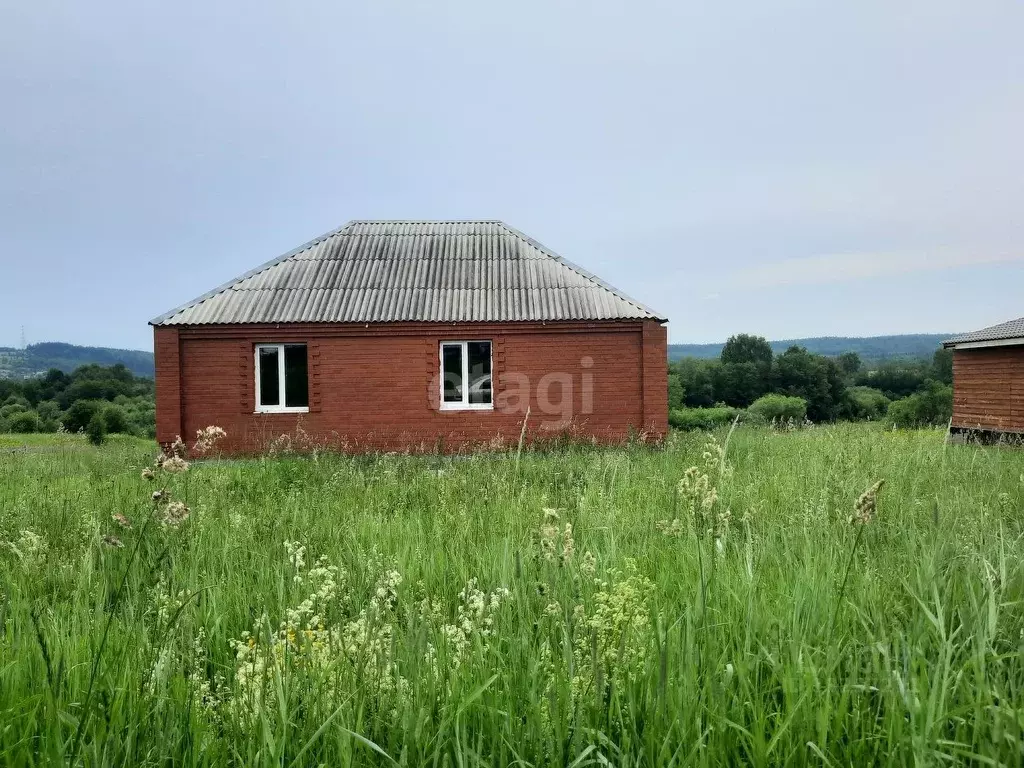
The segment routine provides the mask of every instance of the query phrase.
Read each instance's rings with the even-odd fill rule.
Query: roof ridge
[[[467,219],[354,219],[348,222],[348,224],[444,224],[469,223],[488,223],[505,224],[501,219],[493,219],[469,218]]]

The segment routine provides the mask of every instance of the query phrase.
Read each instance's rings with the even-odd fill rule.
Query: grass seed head
[[[864,525],[872,522],[876,514],[877,508],[877,497],[878,493],[885,483],[885,480],[879,480],[859,497],[855,505],[854,513],[851,519],[851,523]]]

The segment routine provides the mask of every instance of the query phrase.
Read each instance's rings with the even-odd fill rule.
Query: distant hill
[[[825,337],[772,341],[771,345],[776,354],[784,352],[793,345],[804,347],[810,352],[832,357],[848,352],[856,352],[864,361],[881,361],[897,358],[930,358],[943,342],[955,333],[943,334],[925,334],[867,337]],[[710,344],[673,344],[668,347],[670,361],[685,357],[716,358],[720,356],[724,343]]]
[[[137,376],[152,378],[154,374],[154,354],[146,351],[79,346],[57,342],[47,342],[30,345],[26,349],[0,348],[0,378],[26,378],[44,373],[51,368],[57,368],[69,373],[82,365],[93,364],[107,366],[122,363]]]

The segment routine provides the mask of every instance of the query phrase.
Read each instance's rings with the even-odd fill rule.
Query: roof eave
[[[943,342],[942,346],[945,349],[964,350],[1024,345],[1024,337],[1009,337],[1001,339],[973,340],[964,340],[960,341],[953,339]]]
[[[572,318],[556,319],[484,320],[467,320],[463,321],[402,319],[369,321],[361,320],[300,320],[280,321],[270,320],[219,322],[172,322],[159,318],[149,321],[149,325],[156,327],[199,328],[230,328],[248,326],[314,326],[319,325],[364,326],[371,327],[385,325],[439,325],[443,326],[462,325],[483,325],[494,326],[517,325],[600,324],[627,323],[634,324],[648,322],[668,323],[665,318],[629,316],[627,317]]]

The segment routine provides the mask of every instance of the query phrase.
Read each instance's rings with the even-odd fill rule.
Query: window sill
[[[253,412],[256,414],[281,413],[309,413],[309,407],[260,407]]]
[[[484,404],[445,403],[441,402],[439,410],[443,412],[474,411],[493,411],[494,407],[492,403]]]

